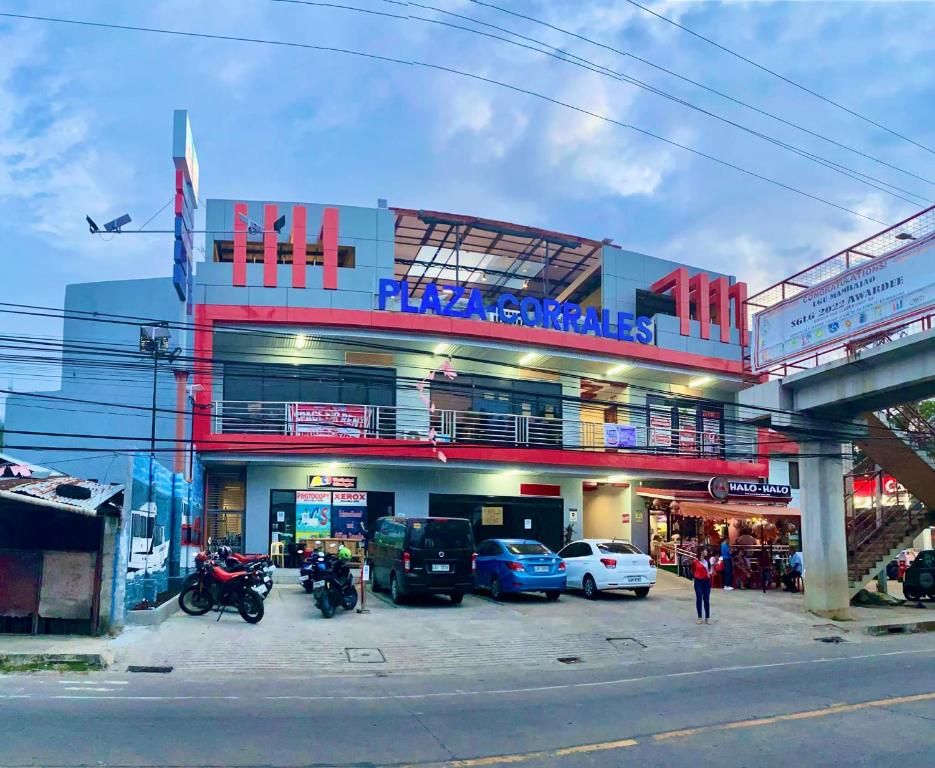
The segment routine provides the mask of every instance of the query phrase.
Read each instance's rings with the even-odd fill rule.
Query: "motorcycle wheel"
[[[179,594],[178,601],[180,609],[188,615],[197,616],[203,615],[209,612],[213,606],[213,599],[208,589],[200,589],[198,584],[193,584],[186,588]]]
[[[354,588],[345,592],[342,597],[342,607],[347,611],[351,611],[356,607],[358,600],[357,592]]]
[[[251,590],[245,590],[238,603],[238,611],[243,619],[248,623],[255,624],[261,621],[265,612],[263,600],[260,596]]]
[[[322,593],[319,603],[319,607],[324,618],[329,619],[333,617],[335,613],[335,607],[331,601],[327,590]]]

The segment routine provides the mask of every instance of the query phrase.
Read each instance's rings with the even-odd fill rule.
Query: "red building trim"
[[[747,287],[746,283],[739,282],[730,287],[729,292],[729,297],[733,302],[734,326],[740,330],[741,343],[744,347],[749,346],[749,334],[747,328]]]
[[[764,475],[766,464],[633,453],[606,453],[587,451],[446,444],[444,450],[449,463],[457,461],[562,466],[593,470],[625,470],[674,473],[707,477],[722,476],[757,478]],[[197,438],[196,447],[200,453],[220,452],[259,457],[273,453],[285,453],[296,456],[326,456],[396,458],[420,460],[438,463],[434,447],[427,442],[414,444],[411,440],[362,439],[351,442],[345,438],[312,437],[305,435],[207,435]]]
[[[234,250],[233,273],[233,285],[239,287],[247,286],[246,266],[247,228],[246,219],[248,208],[245,203],[234,203]]]
[[[697,318],[700,324],[700,338],[705,339],[710,339],[710,300],[709,277],[707,273],[702,272],[689,279],[689,292],[690,302],[694,300]]]
[[[687,267],[679,267],[669,274],[653,283],[650,287],[650,291],[654,293],[665,293],[671,290],[676,303],[676,313],[680,322],[680,334],[684,336],[690,336],[690,311],[689,288],[689,276]]]
[[[294,288],[306,288],[306,266],[307,226],[307,208],[303,205],[297,205],[293,207],[292,247],[293,245],[292,284]]]
[[[520,495],[542,496],[557,497],[561,496],[561,489],[560,485],[532,483],[520,483]]]
[[[330,207],[323,209],[321,229],[319,239],[322,243],[323,255],[323,289],[334,290],[338,288],[337,282],[339,214],[339,208]]]
[[[718,324],[720,329],[720,341],[728,344],[730,340],[730,308],[729,283],[727,277],[720,277],[711,282],[709,290],[709,303],[712,314],[712,321]]]
[[[199,305],[203,309],[207,323],[266,323],[282,325],[301,325],[412,332],[497,342],[524,344],[537,347],[608,355],[636,362],[649,362],[738,377],[743,376],[743,363],[739,360],[727,360],[635,343],[561,332],[554,330],[493,323],[476,320],[388,312],[315,308],[229,305]]]
[[[542,329],[494,324],[472,320],[360,310],[337,310],[313,308],[198,304],[195,308],[195,350],[194,383],[202,386],[195,396],[193,423],[194,440],[199,451],[234,451],[242,453],[269,453],[270,449],[294,455],[338,454],[352,456],[376,456],[434,460],[432,446],[408,441],[366,439],[351,444],[345,439],[310,438],[306,436],[260,435],[212,435],[211,425],[213,332],[215,324],[255,323],[354,328],[422,333],[483,340],[518,343],[563,350],[588,351],[634,360],[666,364],[739,376],[743,373],[742,361],[729,361],[633,343],[563,333]],[[606,453],[552,449],[498,448],[487,446],[462,446],[451,444],[443,448],[450,460],[544,464],[616,469],[628,469],[692,474],[761,477],[768,473],[767,464],[623,453]]]
[[[277,218],[277,206],[272,204],[264,204],[264,232],[263,236],[264,252],[264,287],[277,287],[277,267],[278,233],[273,229]]]

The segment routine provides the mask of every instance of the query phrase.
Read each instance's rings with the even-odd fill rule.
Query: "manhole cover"
[[[606,639],[614,648],[620,650],[637,648],[635,649],[642,649],[647,647],[647,646],[635,638],[627,637],[611,637]]]
[[[557,659],[560,663],[567,664],[574,664],[581,663],[582,659],[576,656],[568,656],[566,657],[558,657]]]
[[[815,638],[816,641],[826,643],[843,643],[847,642],[846,639],[838,635],[833,635],[831,636],[819,637]]]
[[[354,663],[384,663],[386,660],[381,650],[377,648],[344,648],[349,662]]]
[[[169,673],[173,671],[173,666],[144,666],[132,665],[127,667],[127,671],[133,673]]]

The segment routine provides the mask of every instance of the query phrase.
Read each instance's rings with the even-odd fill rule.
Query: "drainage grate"
[[[557,661],[564,664],[574,664],[581,663],[582,659],[577,656],[569,656],[565,657],[558,657]]]
[[[169,673],[173,671],[173,666],[144,666],[132,665],[127,667],[127,671],[133,673]]]
[[[891,625],[886,627],[887,634],[903,634],[908,632],[908,628],[904,625]]]
[[[813,638],[819,642],[836,644],[837,643],[844,643],[848,641],[844,638],[837,635],[828,636]]]
[[[379,648],[344,648],[349,662],[354,663],[384,663],[386,660],[382,652]]]
[[[647,646],[637,639],[629,637],[610,637],[606,640],[617,650],[636,649],[645,649]]]

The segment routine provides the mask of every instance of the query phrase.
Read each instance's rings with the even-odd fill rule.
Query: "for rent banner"
[[[296,540],[316,538],[330,538],[332,530],[332,491],[296,491]]]
[[[325,404],[313,403],[290,403],[288,409],[290,433],[297,435],[310,435],[326,437],[364,437],[366,433],[369,406],[360,405]]]
[[[928,240],[888,256],[877,259],[851,269],[786,301],[757,313],[754,318],[754,369],[762,370],[807,353],[896,325],[912,317],[921,315],[935,307],[935,241]]]
[[[333,533],[336,538],[355,538],[363,535],[362,524],[366,518],[367,506],[367,493],[362,491],[333,491]]]

